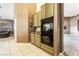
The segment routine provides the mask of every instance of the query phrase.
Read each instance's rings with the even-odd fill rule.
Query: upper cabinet
[[[47,18],[53,16],[54,16],[54,12],[53,14],[54,10],[54,6],[53,3],[46,3],[45,6],[45,18]]]
[[[40,22],[41,18],[41,11],[37,13],[34,15],[34,26],[36,27],[37,26],[41,26],[41,20]]]
[[[52,3],[47,3],[42,6],[41,7],[41,17],[42,19],[47,18],[55,15],[53,14],[54,10],[54,4]]]
[[[38,26],[38,16],[37,12],[34,16],[34,25],[35,27]]]
[[[45,17],[45,3],[42,7],[41,5],[41,19],[44,19]]]
[[[41,11],[40,11],[34,15],[34,25],[35,27],[40,26],[41,26],[41,19],[44,19],[49,17],[54,16],[54,4],[52,3],[47,3],[41,6]]]
[[[38,12],[38,26],[41,26],[41,12],[42,11]]]

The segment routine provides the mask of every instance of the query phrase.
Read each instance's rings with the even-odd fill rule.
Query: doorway
[[[78,21],[79,17],[79,11],[78,13],[79,7],[78,8],[79,4],[72,3],[74,4],[69,3],[65,3],[64,6],[64,30],[63,28],[64,34],[64,48],[65,54],[69,55],[70,56],[74,56],[79,55],[79,46],[78,48],[79,42],[79,35],[78,37],[79,33],[79,19]]]

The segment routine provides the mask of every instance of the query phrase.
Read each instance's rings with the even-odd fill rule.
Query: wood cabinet
[[[38,12],[38,26],[41,26],[41,12],[42,11]]]
[[[35,44],[35,36],[32,32],[31,34],[31,43],[34,44]]]
[[[53,11],[54,13],[54,4],[52,3],[47,3],[42,6],[41,7],[41,17],[42,19],[47,18],[55,15],[54,14]]]
[[[41,12],[39,12],[35,14],[34,17],[34,25],[35,27],[40,26],[41,26]]]
[[[39,47],[40,47],[41,41],[41,36],[37,34],[35,34],[35,45]]]
[[[38,26],[38,16],[37,12],[34,16],[34,25],[35,27]]]
[[[45,17],[45,3],[42,7],[41,5],[41,18],[44,19]]]
[[[53,8],[53,3],[47,3],[42,6],[41,7],[41,11],[35,14],[34,17],[34,26],[36,27],[41,25],[41,19],[47,18],[55,15],[53,15],[54,9],[53,11],[54,6]]]
[[[36,46],[40,47],[41,43],[41,36],[40,35],[31,33],[31,43],[36,45]]]
[[[46,3],[45,6],[45,17],[47,18],[55,15],[54,14],[54,12],[53,14],[54,10],[54,9],[53,5],[54,7],[53,3]]]

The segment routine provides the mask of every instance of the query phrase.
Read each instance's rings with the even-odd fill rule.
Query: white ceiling
[[[64,6],[64,16],[73,16],[79,14],[79,3],[65,3]]]

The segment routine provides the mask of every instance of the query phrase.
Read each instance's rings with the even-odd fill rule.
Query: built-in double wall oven
[[[42,19],[41,22],[41,43],[48,45],[48,46],[53,47],[53,36],[54,38],[53,33],[54,29],[54,25],[53,18],[55,17],[47,17],[49,18]]]

